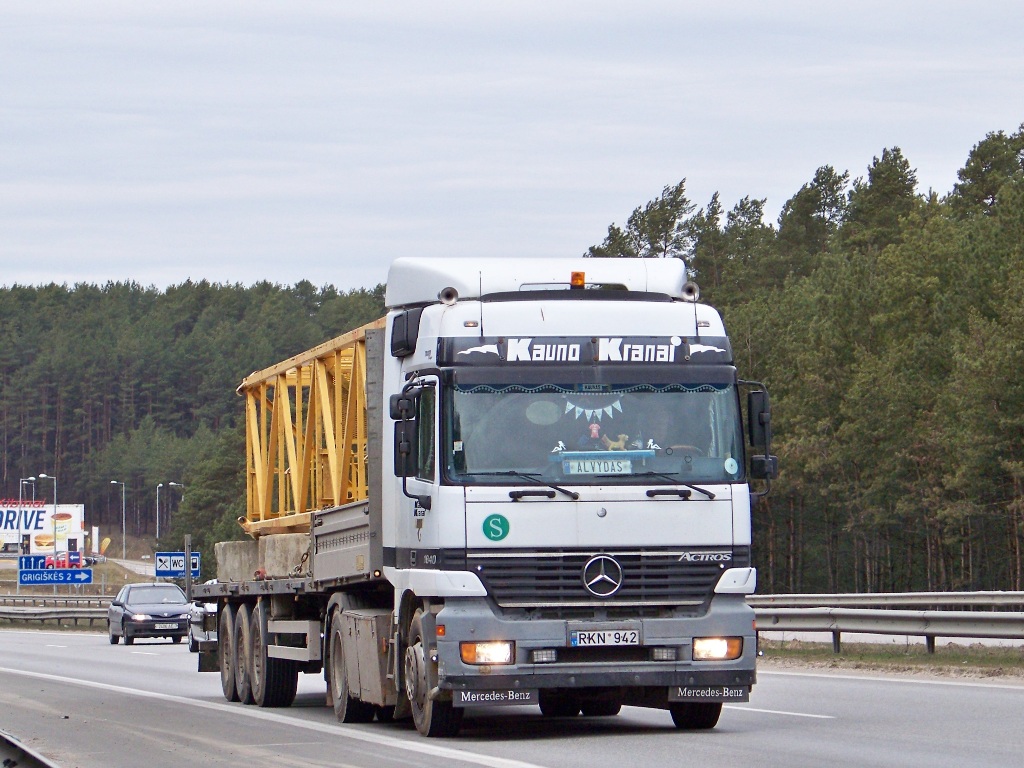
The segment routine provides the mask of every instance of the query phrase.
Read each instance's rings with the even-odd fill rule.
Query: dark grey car
[[[178,644],[188,634],[189,618],[189,604],[184,593],[178,586],[168,583],[139,583],[125,585],[108,608],[108,631],[111,644],[118,644],[118,637],[123,637],[126,645],[131,645],[136,637],[147,638],[166,637]]]

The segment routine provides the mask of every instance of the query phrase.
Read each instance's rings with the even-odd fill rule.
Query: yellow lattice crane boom
[[[237,390],[246,400],[247,514],[242,526],[253,537],[274,533],[309,531],[310,512],[367,498],[366,347],[366,331],[385,327],[382,319],[335,338],[280,363],[247,376]]]

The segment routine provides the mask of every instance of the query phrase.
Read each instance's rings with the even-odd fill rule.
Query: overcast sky
[[[1014,132],[1024,119],[1024,2],[730,2],[723,0],[644,2],[443,2],[185,2],[0,0],[0,285],[124,281],[162,288],[188,279],[247,284],[265,280],[289,286],[302,279],[346,289],[383,283],[390,260],[403,255],[506,257],[579,255],[665,187],[685,178],[690,199],[703,207],[717,189],[727,209],[744,196],[766,198],[767,220],[825,163],[860,177],[881,149],[898,145],[917,172],[921,191],[949,192],[972,146],[993,130]]]

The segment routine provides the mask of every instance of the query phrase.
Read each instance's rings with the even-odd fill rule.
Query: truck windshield
[[[551,384],[455,384],[445,399],[445,470],[449,482],[490,484],[509,481],[500,474],[520,473],[549,482],[591,485],[626,484],[664,485],[668,483],[731,483],[743,479],[742,435],[737,392],[733,384],[719,383],[597,384],[577,385]]]

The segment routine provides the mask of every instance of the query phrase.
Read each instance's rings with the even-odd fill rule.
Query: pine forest
[[[723,312],[742,378],[765,381],[772,396],[774,443],[781,470],[769,496],[754,507],[755,553],[760,592],[1024,590],[1024,125],[1014,133],[992,132],[969,149],[952,191],[920,190],[913,165],[898,147],[884,148],[859,176],[824,165],[784,203],[776,222],[765,221],[766,200],[747,196],[727,210],[716,194],[702,205],[687,198],[686,180],[667,186],[583,254],[589,257],[684,258],[705,300]],[[344,292],[331,286],[229,285],[189,281],[164,290],[127,283],[0,287],[0,498],[18,498],[20,479],[45,473],[59,478],[60,503],[84,503],[87,522],[119,535],[123,484],[129,534],[154,538],[157,486],[163,484],[162,548],[176,549],[187,532],[204,558],[212,558],[212,542],[242,535],[235,519],[244,512],[243,401],[234,391],[244,376],[383,315],[384,285]],[[48,497],[54,486],[37,479],[32,492]],[[179,481],[185,493],[173,493],[167,481]]]

